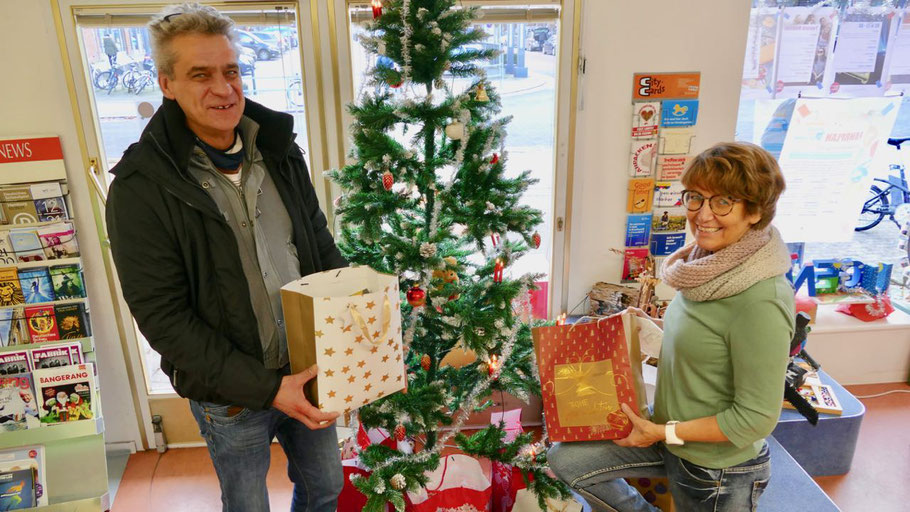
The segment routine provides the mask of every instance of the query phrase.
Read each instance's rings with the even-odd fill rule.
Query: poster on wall
[[[774,222],[787,242],[845,242],[851,240],[875,170],[881,168],[882,162],[876,160],[877,150],[881,147],[893,128],[902,97],[848,99],[797,99],[779,160],[787,185],[779,202]]]
[[[829,63],[834,46],[838,20],[837,11],[832,7],[790,7],[783,9],[781,16],[780,48],[778,56],[775,87],[775,98],[785,98],[796,97],[801,94],[818,95],[824,94],[833,77],[833,72]]]
[[[879,96],[885,93],[885,83],[883,77],[884,66],[890,37],[892,33],[892,20],[898,20],[893,9],[887,8],[851,7],[845,13],[838,32],[833,65],[835,74],[830,89],[831,95],[844,97]]]
[[[780,9],[773,7],[756,7],[751,10],[744,63],[742,85],[742,99],[771,98],[774,91],[773,77],[778,36]]]
[[[886,83],[886,88],[890,87],[891,90],[910,94],[910,8],[906,8],[897,18],[901,19],[899,23],[895,23],[894,34],[890,41],[891,45],[887,53],[886,62],[886,68],[888,72],[888,79]]]

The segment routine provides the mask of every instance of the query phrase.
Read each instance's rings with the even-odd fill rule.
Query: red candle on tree
[[[382,5],[381,0],[371,0],[371,4],[373,16],[374,20],[382,15]]]
[[[503,278],[503,272],[504,266],[501,259],[497,259],[494,268],[493,279],[495,283],[501,283]]]

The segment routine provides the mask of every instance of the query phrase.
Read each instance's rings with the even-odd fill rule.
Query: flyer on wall
[[[783,9],[781,17],[780,50],[778,56],[775,89],[775,98],[794,98],[800,95],[817,96],[825,95],[828,87],[833,79],[833,72],[829,63],[834,46],[838,21],[837,10],[832,7],[790,7]]]
[[[786,242],[846,242],[852,239],[856,223],[875,171],[886,164],[876,157],[879,149],[892,130],[902,97],[869,97],[848,99],[797,99],[779,160],[787,185],[778,205],[775,223]]]
[[[743,99],[771,98],[774,91],[773,79],[779,26],[780,9],[773,7],[756,7],[751,9],[743,71],[742,90],[741,94]]]
[[[890,38],[893,34],[891,21],[898,22],[899,18],[893,9],[883,8],[874,9],[851,7],[846,12],[841,23],[833,64],[835,75],[829,91],[832,96],[841,97],[880,96],[886,92],[886,84],[884,80],[884,66]]]

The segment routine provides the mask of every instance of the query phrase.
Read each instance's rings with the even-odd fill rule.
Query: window
[[[75,8],[77,29],[92,102],[93,114],[105,171],[109,171],[120,159],[125,149],[139,138],[150,118],[163,101],[157,82],[157,71],[151,58],[151,43],[146,25],[161,8],[156,6],[144,12],[141,8]],[[304,106],[300,51],[295,10],[284,6],[259,5],[251,10],[231,6],[222,10],[235,21],[238,30],[239,60],[245,97],[275,110],[287,112],[293,116],[298,145],[307,150],[308,136]],[[169,380],[160,370],[160,358],[136,328],[144,364],[149,394],[174,393]]]
[[[907,237],[901,234],[901,226],[910,219],[910,195],[903,193],[899,187],[906,187],[897,166],[906,166],[905,175],[910,178],[910,143],[905,143],[901,152],[886,143],[889,137],[910,137],[910,78],[906,70],[910,57],[910,7],[894,7],[894,2],[877,2],[757,1],[753,3],[744,62],[741,98],[736,129],[736,139],[756,143],[779,155],[787,133],[796,99],[820,97],[842,98],[846,101],[873,96],[903,95],[892,130],[879,136],[876,162],[868,168],[874,180],[866,198],[874,202],[874,190],[884,190],[892,183],[897,184],[873,207],[884,214],[882,220],[870,229],[853,232],[852,240],[841,242],[810,242],[805,245],[804,260],[835,258],[853,258],[868,263],[889,263],[895,265],[892,276],[897,279],[901,272],[900,261],[908,256],[908,249],[898,244]],[[857,210],[855,227],[860,228],[880,217],[867,209],[864,214]],[[820,199],[837,202],[836,196]]]
[[[542,211],[544,222],[537,228],[542,241],[539,249],[530,251],[510,268],[514,276],[537,272],[544,275],[539,283],[541,290],[533,300],[536,315],[546,316],[547,287],[551,284],[551,266],[553,255],[554,194],[557,86],[559,54],[559,8],[549,5],[514,7],[483,7],[483,16],[476,22],[489,36],[483,41],[474,45],[481,49],[496,49],[501,53],[483,65],[487,75],[501,97],[502,116],[512,116],[511,123],[506,127],[505,150],[508,154],[507,173],[513,176],[530,169],[538,182],[527,190],[522,197],[522,203]],[[365,32],[359,24],[371,18],[370,8],[354,4],[349,8],[351,60],[353,83],[353,98],[358,98],[365,92],[378,91],[386,86],[368,85],[365,77],[368,70],[377,64],[375,55],[369,53],[357,41]],[[463,92],[472,82],[471,78],[457,78],[450,76],[445,80],[455,95]],[[396,92],[406,97],[416,95],[417,91],[403,89]],[[396,134],[403,143],[408,138],[401,132]]]

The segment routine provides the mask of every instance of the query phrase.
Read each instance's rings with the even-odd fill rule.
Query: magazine
[[[66,343],[60,343],[46,344],[30,349],[31,363],[33,369],[53,368],[82,363],[81,343],[76,342],[70,342]]]
[[[24,307],[8,307],[0,309],[0,346],[12,346],[28,344],[31,340],[25,318]]]
[[[65,300],[82,298],[86,297],[86,294],[81,269],[79,265],[75,264],[59,265],[50,267],[49,271],[56,300]]]
[[[836,395],[832,386],[821,384],[818,385],[804,385],[799,388],[799,394],[809,402],[818,412],[836,415],[842,415],[843,409]],[[790,409],[795,409],[788,401],[784,400],[783,407]]]
[[[95,418],[95,411],[93,391],[95,385],[94,368],[92,363],[85,363],[77,365],[36,370],[33,375],[36,388],[36,395],[40,397],[39,415],[41,423],[59,423],[90,419]]]
[[[32,304],[37,303],[51,302],[55,300],[51,278],[47,267],[35,267],[37,268],[22,269],[18,273],[21,288],[26,303]]]
[[[47,506],[48,504],[45,469],[45,450],[43,445],[30,445],[0,450],[0,473],[13,471],[30,468],[34,470],[35,478],[35,482],[34,487],[37,500],[37,506]]]
[[[8,376],[0,376],[0,431],[13,431],[39,427],[40,423],[38,417],[37,404],[32,384],[32,377],[29,372],[16,375]]]
[[[34,306],[25,308],[25,315],[29,331],[29,335],[32,343],[39,343],[49,341],[56,341],[60,339],[53,305],[46,306]]]
[[[0,375],[15,375],[29,372],[31,371],[29,354],[27,350],[18,350],[0,353]]]
[[[35,479],[35,473],[33,468],[27,468],[25,469],[13,470],[6,472],[0,472],[0,510],[5,511],[27,509],[36,507]]]

